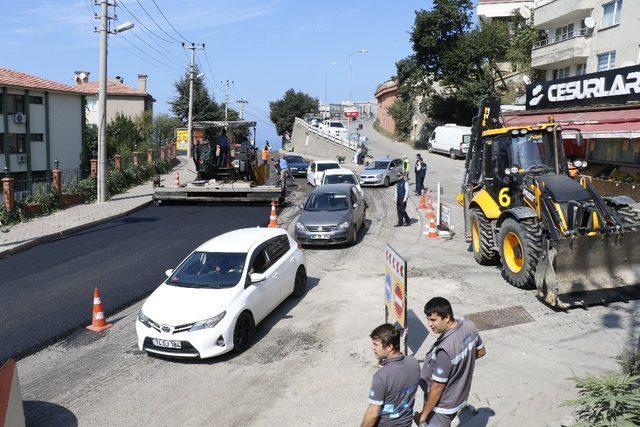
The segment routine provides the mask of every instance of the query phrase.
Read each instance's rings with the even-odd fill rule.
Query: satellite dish
[[[594,28],[596,24],[594,19],[590,16],[584,19],[584,24],[586,28],[592,29]]]
[[[527,85],[531,84],[531,80],[529,76],[527,75],[523,75],[522,78],[523,82]]]
[[[527,20],[531,18],[531,10],[525,6],[521,6],[518,11],[520,15],[523,19]]]

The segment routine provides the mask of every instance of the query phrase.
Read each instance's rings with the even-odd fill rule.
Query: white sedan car
[[[343,168],[337,169],[329,169],[323,172],[321,180],[321,185],[340,184],[354,184],[361,196],[364,197],[364,193],[360,184],[359,178],[354,172],[349,169]]]
[[[136,321],[136,327],[139,350],[167,356],[197,358],[208,358],[234,350],[241,352],[250,346],[257,324],[289,296],[300,297],[305,293],[307,279],[304,256],[297,243],[283,228],[247,228],[226,233],[204,243],[179,264],[175,270],[167,270],[167,278],[145,301]]]
[[[337,161],[333,160],[316,160],[311,163],[308,168],[307,173],[307,180],[312,186],[316,186],[321,184],[321,180],[323,172],[330,169],[339,169],[340,165]]]

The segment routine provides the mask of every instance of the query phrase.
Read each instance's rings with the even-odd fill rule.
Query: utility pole
[[[235,82],[233,81],[228,80],[224,81],[219,82],[225,85],[225,121],[229,120],[228,119],[228,114],[229,94],[229,86]]]
[[[107,68],[108,46],[108,35],[128,30],[133,28],[133,24],[129,22],[120,25],[111,33],[110,28],[109,21],[117,19],[117,15],[109,16],[109,5],[115,8],[116,3],[109,3],[108,0],[99,0],[93,4],[100,7],[100,15],[94,17],[100,20],[100,28],[94,28],[94,31],[100,33],[99,85],[98,98],[98,116],[99,120],[98,131],[98,147],[97,194],[97,202],[102,203],[107,201],[107,186],[106,175],[107,153],[106,128],[107,122],[106,118],[107,108]]]
[[[191,59],[189,67],[189,99],[188,122],[188,133],[187,156],[189,159],[192,155],[192,148],[193,114],[193,82],[196,77],[195,74],[195,53],[196,49],[200,49],[204,50],[205,44],[190,43],[190,46],[186,46],[186,44],[182,42],[182,47],[191,50]]]
[[[249,102],[243,99],[241,99],[236,101],[239,105],[240,103],[240,120],[243,120],[245,104],[246,104]]]

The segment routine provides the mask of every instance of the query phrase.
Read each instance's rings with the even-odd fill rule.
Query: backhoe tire
[[[519,222],[508,217],[501,225],[498,235],[498,246],[500,254],[500,259],[502,263],[502,273],[504,278],[512,285],[519,288],[528,289],[535,289],[535,274],[538,263],[542,257],[543,253],[543,237],[541,229],[536,219],[527,219]]]
[[[499,255],[495,248],[493,234],[490,222],[479,208],[473,208],[471,214],[472,240],[472,248],[476,262],[481,265],[496,265],[499,260]]]

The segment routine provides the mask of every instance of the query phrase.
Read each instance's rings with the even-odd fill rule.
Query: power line
[[[142,42],[155,51],[161,55],[164,59],[169,60],[176,65],[182,66],[184,64],[174,56],[167,55],[167,52],[161,50],[156,47],[155,47],[150,44],[136,33],[132,31],[132,34]]]
[[[176,71],[163,66],[152,62],[145,58],[140,56],[139,54],[128,48],[123,44],[119,42],[119,40],[115,38],[111,40],[115,42],[118,46],[126,51],[134,57],[141,60],[150,65],[157,68],[170,73],[174,73]],[[126,38],[125,40],[130,43]],[[137,48],[134,44],[133,46]]]
[[[135,44],[125,37],[121,38],[128,43],[142,53],[148,57],[152,60],[162,65],[171,69],[175,69],[176,65],[172,64],[166,63],[156,58],[144,50],[139,47]]]
[[[220,87],[216,78],[212,67],[209,60],[206,50],[203,50],[205,58],[208,68],[211,73],[212,79],[218,90],[222,92],[223,91],[221,87]]]
[[[178,42],[171,40],[166,39],[158,35],[150,29],[131,12],[122,0],[120,0],[119,5],[123,6],[123,7],[128,14],[137,22],[150,33],[159,39],[165,42],[172,44],[178,43]]]
[[[148,12],[144,7],[139,0],[136,0],[136,3],[141,7],[144,12],[158,28],[161,32],[165,34],[171,39],[178,43],[181,41],[176,39],[176,38],[172,36],[163,29]]]
[[[181,33],[177,31],[177,30],[169,21],[157,4],[155,0],[152,0],[157,9],[160,13],[169,26],[186,42],[189,42]]]

